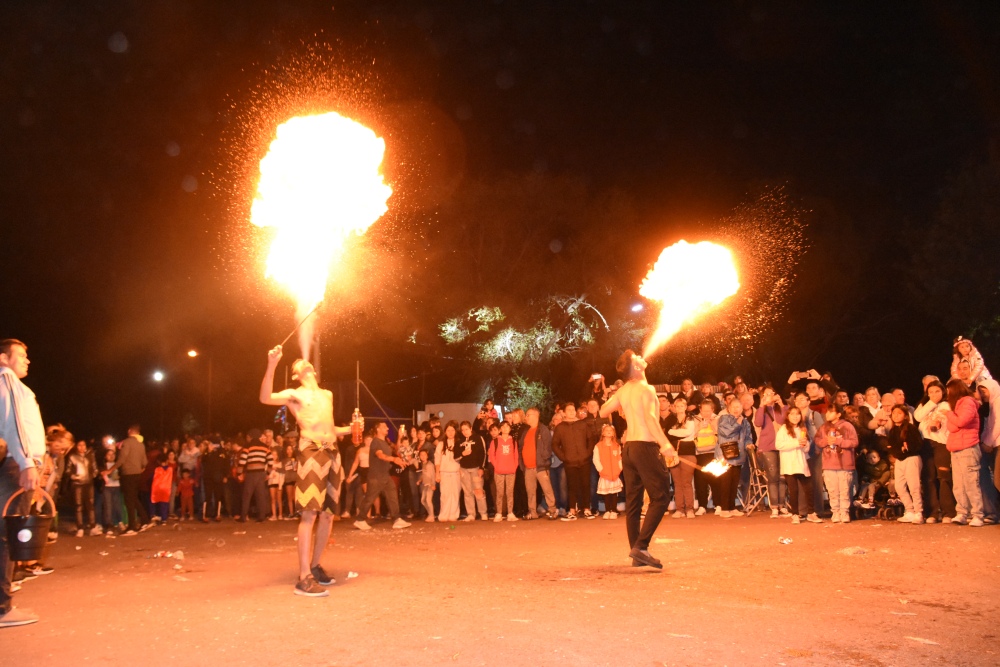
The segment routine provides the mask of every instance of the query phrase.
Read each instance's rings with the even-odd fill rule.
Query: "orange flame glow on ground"
[[[323,300],[332,264],[339,258],[350,234],[361,235],[387,211],[387,201],[392,192],[379,172],[386,144],[371,130],[334,112],[322,114],[292,118],[277,128],[276,135],[260,165],[260,176],[250,218],[253,225],[276,228],[266,264],[266,276],[275,279],[291,293],[297,302],[297,319],[303,318]],[[304,358],[308,359],[314,317],[310,317],[300,331],[300,347]]]
[[[678,332],[684,324],[695,319],[737,292],[740,284],[731,250],[708,241],[690,244],[682,240],[664,249],[653,267],[646,276],[639,290],[640,295],[661,305],[657,328],[645,346],[643,356],[648,358]]]

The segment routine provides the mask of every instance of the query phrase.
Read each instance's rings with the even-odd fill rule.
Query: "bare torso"
[[[620,408],[627,423],[627,430],[624,437],[624,441],[662,442],[665,438],[662,432],[658,433],[651,432],[651,424],[658,424],[658,401],[654,388],[643,380],[634,380],[626,383],[616,393]]]
[[[291,390],[293,396],[286,402],[295,417],[300,431],[300,438],[312,440],[318,442],[332,442],[336,440],[337,435],[334,427],[332,409],[332,392],[319,388],[311,389],[304,387],[299,387]]]

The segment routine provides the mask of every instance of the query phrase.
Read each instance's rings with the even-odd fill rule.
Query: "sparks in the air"
[[[647,342],[643,354],[647,358],[661,347],[688,322],[692,321],[737,292],[740,284],[733,256],[729,249],[707,241],[691,244],[682,240],[664,249],[640,286],[639,294],[648,299],[659,303],[661,307],[656,330]]]
[[[370,226],[387,211],[387,201],[392,192],[380,172],[386,143],[367,127],[333,112],[296,117],[280,125],[266,155],[260,162],[260,176],[250,216],[253,225],[276,228],[266,264],[266,276],[275,279],[291,293],[297,302],[297,319],[303,318],[323,300],[332,265],[340,256],[350,235],[363,235]],[[299,337],[302,356],[308,360],[314,325],[312,316],[302,326]]]

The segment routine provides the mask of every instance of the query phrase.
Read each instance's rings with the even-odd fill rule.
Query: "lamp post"
[[[209,354],[207,358],[208,367],[207,406],[207,417],[206,432],[210,435],[212,431],[211,427],[212,423],[212,395],[213,373],[213,367],[212,358]],[[201,354],[195,349],[191,349],[187,352],[188,358],[197,358]]]
[[[159,406],[160,410],[160,440],[163,441],[164,437],[164,393],[163,382],[165,378],[165,374],[159,370],[153,371],[152,378],[159,386],[160,394]]]

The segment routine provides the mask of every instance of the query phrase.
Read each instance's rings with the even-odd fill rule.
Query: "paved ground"
[[[759,515],[742,519],[664,520],[651,550],[668,564],[663,573],[628,566],[624,521],[417,524],[405,531],[391,531],[384,522],[365,535],[339,522],[324,562],[338,580],[327,598],[311,599],[292,595],[295,570],[294,522],[183,524],[158,528],[132,538],[61,538],[48,559],[57,572],[26,583],[15,602],[41,614],[40,624],[1,631],[5,665],[121,664],[122,660],[145,665],[499,665],[1000,665],[997,606],[1000,601],[1000,527],[910,526],[867,520],[846,525],[793,525]],[[184,551],[184,561],[149,557],[160,549]],[[841,552],[859,546],[864,555]]]

